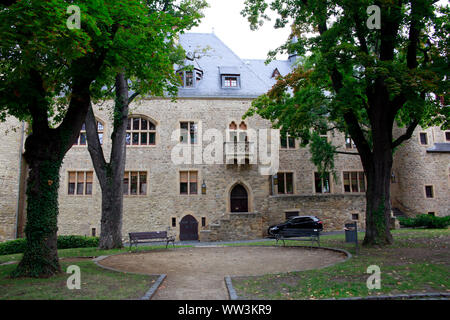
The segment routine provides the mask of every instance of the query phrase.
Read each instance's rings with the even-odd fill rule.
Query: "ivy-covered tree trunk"
[[[27,245],[25,249],[23,257],[14,273],[16,276],[49,277],[61,271],[57,253],[57,229],[58,203],[59,171],[61,164],[61,160],[57,159],[47,159],[45,160],[33,160],[30,164],[30,168],[27,191],[27,222],[25,230]]]
[[[108,164],[104,157],[103,149],[98,138],[98,134],[96,122],[92,107],[89,110],[86,119],[86,128],[88,143],[88,148],[102,191],[102,207],[101,228],[99,246],[100,249],[108,249],[119,248],[123,247],[122,238],[123,196],[123,184],[126,156],[126,145],[125,140],[129,106],[128,89],[127,82],[123,73],[119,73],[116,77],[115,87],[116,91],[116,98],[114,108],[114,127],[112,135],[112,146],[110,160]]]

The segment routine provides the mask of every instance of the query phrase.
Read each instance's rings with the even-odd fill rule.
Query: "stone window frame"
[[[123,193],[123,197],[130,198],[138,197],[141,198],[148,197],[150,193],[149,175],[149,171],[148,170],[138,169],[125,169],[124,174],[124,178],[122,184],[122,189],[123,191],[126,174],[128,174],[128,192],[127,194]],[[137,178],[138,176],[137,185],[137,193],[135,194],[131,194],[131,174],[134,173],[138,173]],[[141,195],[140,190],[140,181],[142,172],[146,174],[146,193]]]
[[[296,150],[298,149],[297,138],[296,140],[293,136],[292,138],[289,133],[287,133],[285,138],[284,139],[280,133],[280,150],[286,151],[291,150]],[[290,147],[289,143],[289,139],[293,139],[294,141],[294,147]],[[286,147],[282,147],[281,141],[284,140],[285,140],[286,144]]]
[[[199,119],[186,119],[182,118],[184,119],[178,119],[177,126],[178,131],[179,129],[180,137],[178,143],[185,146],[200,146],[203,144],[200,142],[202,138],[202,121]],[[184,123],[187,122],[189,126],[188,135],[188,141],[185,143],[181,142],[181,123]],[[190,123],[194,123],[197,124],[197,142],[193,143],[191,143],[190,132]]]
[[[293,183],[292,190],[293,190],[292,193],[286,193],[288,192],[280,193],[279,194],[278,185],[277,183],[276,188],[277,192],[276,195],[295,195],[297,190],[296,185],[296,172],[292,170],[281,170],[277,172],[277,178],[279,183],[280,179],[280,174],[285,174],[283,175],[287,174],[285,173],[292,174],[292,185]],[[287,184],[286,179],[284,179],[285,183],[285,189],[287,189]]]
[[[232,90],[241,89],[241,77],[240,75],[232,74],[221,74],[221,88],[224,89],[230,89]],[[236,86],[225,86],[226,80],[226,78],[236,78]]]
[[[202,177],[201,170],[197,168],[181,168],[177,169],[177,194],[180,196],[186,196],[193,197],[198,196],[199,198],[202,194],[201,193],[201,185],[200,181],[202,181]],[[197,192],[195,193],[190,193],[190,172],[195,172],[193,171],[197,172]],[[188,177],[188,185],[187,189],[188,193],[181,193],[181,172],[189,172]]]
[[[154,119],[153,118],[146,115],[140,114],[130,114],[127,119],[127,124],[126,135],[131,132],[130,139],[130,144],[126,144],[126,148],[153,148],[158,146],[159,142],[159,134],[158,130],[159,126],[159,122]],[[148,129],[146,130],[141,130],[142,122],[143,121],[140,121],[139,130],[134,130],[131,124],[130,131],[128,128],[128,121],[134,118],[139,118],[147,121],[154,125],[155,129],[153,130]],[[149,144],[150,139],[148,134],[147,138],[147,142],[149,142],[145,145],[139,144],[141,143],[134,145],[132,143],[132,133],[139,133],[139,143],[141,139],[141,133],[154,133],[155,135],[155,143],[153,144]]]
[[[351,169],[347,170],[342,170],[342,192],[345,194],[365,194],[367,190],[367,177],[363,169]],[[349,191],[345,191],[344,176],[345,173],[349,173],[350,175],[349,179],[350,183],[350,189],[351,187],[351,173],[357,173],[357,182],[358,190],[357,192]],[[364,176],[364,187],[365,191],[360,191],[360,176],[361,172]]]
[[[69,196],[70,197],[92,197],[94,194],[94,182],[95,176],[94,169],[68,169],[66,175],[67,179],[66,186],[66,191],[65,195]],[[78,194],[77,191],[78,179],[78,175],[79,173],[83,173],[83,194]],[[75,173],[75,181],[74,192],[73,194],[69,193],[70,177],[70,173]],[[91,193],[86,193],[87,181],[87,176],[88,172],[92,174],[92,180]]]
[[[354,150],[356,149],[356,145],[353,140],[349,134],[345,134],[344,139],[344,143],[345,149],[350,150]],[[350,140],[348,144],[347,139],[351,139]],[[347,146],[351,145],[350,146],[350,147]]]
[[[450,143],[450,130],[445,130],[444,133],[444,142]],[[448,133],[449,137],[447,139],[447,135]]]
[[[418,134],[418,141],[420,145],[426,147],[430,146],[430,141],[429,137],[428,132],[424,131],[420,131]],[[424,144],[422,143],[421,136],[423,134],[427,135],[426,136],[426,144]]]
[[[326,193],[322,192],[320,193],[316,192],[315,178],[315,174],[318,173],[317,171],[313,170],[312,173],[312,193],[315,195],[329,195],[334,193],[334,188],[333,179],[331,174],[329,171],[329,185],[330,191]]]
[[[431,199],[435,199],[436,197],[436,192],[435,185],[433,184],[425,184],[423,190],[424,194],[424,198],[429,200]],[[432,197],[428,197],[427,194],[427,187],[431,187],[432,195]]]
[[[82,127],[76,141],[73,145],[73,147],[77,148],[85,148],[88,146],[86,129],[85,128],[85,122],[83,122]],[[97,130],[100,137],[101,134],[100,143],[102,146],[104,143],[104,138],[106,135],[106,126],[104,121],[99,118],[95,116],[95,118],[97,122]],[[81,139],[81,136],[84,134],[86,141],[85,145],[80,143]],[[103,126],[102,127],[102,130],[100,130],[99,125]]]

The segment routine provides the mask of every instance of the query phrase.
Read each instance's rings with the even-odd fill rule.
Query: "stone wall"
[[[425,129],[417,128],[414,133],[411,139],[406,142],[399,147],[394,156],[393,174],[394,172],[396,182],[391,184],[392,192],[392,205],[401,210],[408,215],[426,214],[433,211],[437,216],[445,216],[450,214],[450,153],[428,153],[426,150],[431,148],[436,143],[445,143],[445,132],[435,127]],[[425,185],[433,185],[434,195],[433,199],[427,198],[425,194]],[[428,144],[424,145],[420,144],[419,135],[420,132],[427,132]],[[405,129],[396,128],[396,133],[398,137]]]
[[[0,135],[1,139],[0,148],[0,241],[15,239],[16,235],[16,223],[18,211],[19,189],[19,177],[21,158],[22,123],[11,117],[2,123],[0,121]]]

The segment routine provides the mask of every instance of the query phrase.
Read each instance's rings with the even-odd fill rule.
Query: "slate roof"
[[[199,82],[195,88],[179,88],[178,97],[227,98],[255,98],[268,91],[275,84],[275,79],[271,78],[273,72],[277,67],[281,75],[287,75],[290,71],[290,61],[274,61],[267,65],[264,64],[264,60],[242,60],[213,33],[185,33],[180,36],[180,43],[188,54],[195,56],[195,66],[203,71],[203,79]],[[240,74],[240,88],[222,88],[222,83],[221,74]],[[188,59],[186,63],[193,64]]]
[[[433,147],[427,150],[428,153],[450,153],[450,143],[435,143]]]

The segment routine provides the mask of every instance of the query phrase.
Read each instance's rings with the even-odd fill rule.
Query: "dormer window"
[[[229,88],[234,88],[238,87],[238,77],[236,76],[226,76],[224,79],[224,87]]]
[[[280,76],[281,75],[278,69],[279,68],[275,68],[275,69],[272,74],[272,78],[276,78]]]
[[[202,79],[203,77],[203,71],[202,71],[198,69],[194,69],[193,71],[189,71],[181,70],[176,73],[180,76],[180,78],[182,83],[182,87],[185,88],[193,88],[197,87],[199,83]]]
[[[219,70],[221,78],[221,84],[223,89],[238,89],[241,87],[240,78],[240,72],[239,68],[235,67],[219,67]]]

